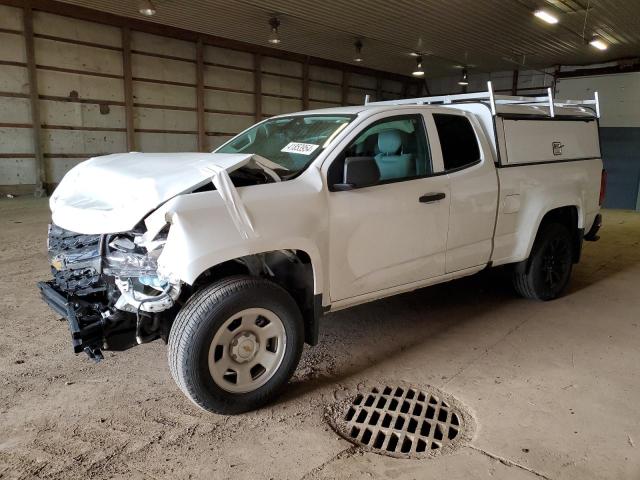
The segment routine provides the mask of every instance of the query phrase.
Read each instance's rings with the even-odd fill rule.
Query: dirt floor
[[[561,479],[640,479],[640,214],[607,210],[601,242],[586,244],[582,263],[577,266],[567,296],[546,304],[515,298],[499,270],[328,315],[321,324],[321,345],[305,349],[303,360],[285,395],[277,403],[247,415],[228,417],[204,413],[189,402],[174,385],[167,367],[165,346],[158,341],[117,354],[107,353],[105,361],[97,365],[71,352],[68,329],[40,300],[34,283],[49,276],[45,242],[48,211],[44,200],[0,200],[0,478],[96,479],[101,478],[143,479],[232,478],[262,479],[377,478],[402,479],[444,478]],[[382,381],[436,386],[461,400],[473,414],[478,425],[470,444],[449,455],[419,460],[396,459],[360,451],[334,433],[325,420],[326,407],[363,384]]]

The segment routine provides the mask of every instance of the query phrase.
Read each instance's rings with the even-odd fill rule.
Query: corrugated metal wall
[[[377,76],[369,76],[252,53],[221,48],[58,15],[34,10],[32,19],[42,148],[46,184],[56,184],[71,167],[91,156],[133,150],[152,152],[212,150],[259,119],[292,111],[362,103],[365,95],[383,99],[399,98],[408,93],[406,83]],[[20,193],[32,190],[38,179],[30,100],[29,63],[25,41],[23,9],[0,5],[0,189]],[[199,149],[198,91],[202,92],[203,143]],[[128,142],[127,113],[127,84],[131,86],[131,137]]]

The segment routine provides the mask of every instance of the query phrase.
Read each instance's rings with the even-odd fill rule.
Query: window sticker
[[[313,153],[313,152],[320,146],[316,144],[300,143],[295,142],[291,142],[285,146],[281,151],[287,153],[295,153],[305,155],[309,155]]]

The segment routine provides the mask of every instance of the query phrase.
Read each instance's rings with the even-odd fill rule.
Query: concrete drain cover
[[[402,458],[424,457],[451,451],[470,439],[472,434],[473,422],[470,416],[456,400],[444,393],[432,387],[420,389],[409,386],[385,386],[371,387],[368,392],[360,393],[341,403],[331,412],[330,421],[339,434],[353,443],[376,453]]]

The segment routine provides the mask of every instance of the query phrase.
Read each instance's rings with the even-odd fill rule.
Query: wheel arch
[[[319,333],[319,322],[324,310],[322,303],[321,276],[318,263],[314,261],[312,254],[302,249],[277,249],[229,258],[207,268],[200,272],[192,282],[191,292],[195,292],[207,285],[220,279],[239,274],[244,274],[261,277],[273,281],[284,288],[295,300],[303,316],[305,329],[305,342],[311,345],[317,345]]]
[[[529,259],[534,244],[539,235],[542,228],[549,223],[558,223],[567,227],[572,236],[574,244],[574,263],[578,262],[580,258],[584,227],[580,205],[569,204],[568,205],[556,206],[547,210],[540,215],[536,223],[536,227],[530,236],[525,258]]]

